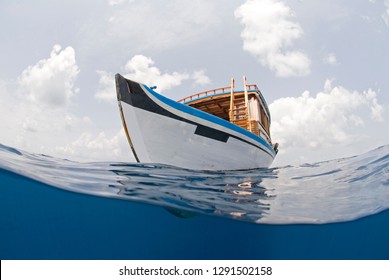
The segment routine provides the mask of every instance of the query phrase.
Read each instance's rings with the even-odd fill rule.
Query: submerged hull
[[[120,111],[123,123],[133,154],[138,162],[167,164],[185,168],[203,170],[230,170],[249,169],[269,167],[273,160],[276,153],[271,145],[262,138],[244,129],[225,120],[169,99],[155,92],[147,86],[128,80],[117,73],[116,78],[116,86]]]

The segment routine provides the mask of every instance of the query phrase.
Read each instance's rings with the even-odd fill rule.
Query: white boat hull
[[[165,164],[191,169],[206,170],[230,170],[249,169],[269,167],[276,154],[272,146],[263,139],[227,121],[174,101],[160,95],[144,85],[128,80],[117,74],[116,81],[119,105],[125,130],[137,162]]]

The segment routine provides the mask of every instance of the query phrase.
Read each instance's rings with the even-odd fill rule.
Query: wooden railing
[[[209,96],[220,94],[229,93],[231,92],[231,88],[230,86],[228,87],[224,87],[210,90],[198,93],[192,95],[179,100],[177,102],[181,103],[185,103],[190,101],[202,98]],[[246,86],[248,91],[258,90],[258,89],[257,85],[253,84],[250,84]],[[238,92],[243,92],[241,91],[235,91]]]
[[[246,85],[247,87],[248,92],[249,91],[254,91],[252,90],[258,91],[258,88],[256,84],[248,84]]]
[[[258,123],[259,133],[258,135],[261,137],[266,139],[267,141],[267,142],[271,143],[271,140],[268,133],[266,129],[262,123],[258,121],[255,121]]]
[[[219,88],[206,91],[198,93],[192,95],[179,100],[178,101],[178,102],[183,103],[193,100],[194,100],[218,94],[230,93],[231,87],[221,87],[223,88]]]

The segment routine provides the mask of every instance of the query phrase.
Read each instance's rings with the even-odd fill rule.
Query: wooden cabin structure
[[[228,121],[241,127],[264,139],[271,144],[270,131],[270,113],[265,100],[256,84],[246,84],[246,77],[243,77],[244,86],[243,90],[235,91],[234,87],[235,87],[234,79],[231,79],[231,85],[228,87],[219,88],[202,92],[189,96],[178,101],[179,102]]]

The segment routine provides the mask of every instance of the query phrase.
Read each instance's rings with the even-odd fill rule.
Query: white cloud
[[[389,27],[389,0],[385,0],[385,2],[384,2],[386,10],[385,11],[383,15],[382,16],[383,19],[386,25]]]
[[[102,132],[87,116],[81,117],[74,114],[68,105],[77,90],[73,86],[79,70],[75,60],[75,51],[71,46],[63,50],[56,44],[51,52],[50,58],[41,60],[36,64],[25,69],[18,79],[20,86],[16,91],[20,92],[18,106],[12,110],[13,136],[6,139],[13,146],[33,152],[46,154],[83,161],[90,160],[103,160],[116,159],[131,160],[131,156],[123,129],[109,137],[106,132]],[[107,92],[100,91],[100,99],[108,98],[108,90],[109,85],[113,86],[113,94],[114,90],[113,80],[109,79],[107,72],[99,72],[101,85],[106,87]],[[120,123],[118,118],[118,128]],[[46,105],[43,109],[42,104]]]
[[[79,90],[73,86],[79,72],[79,70],[75,58],[75,52],[72,47],[68,47],[63,50],[59,45],[55,45],[51,51],[50,58],[41,60],[33,66],[28,66],[17,79],[22,87],[23,94],[26,94],[28,99],[32,102],[42,105],[46,105],[53,108],[61,107],[68,105],[71,97]]]
[[[9,90],[0,86],[0,104],[1,108],[0,115],[1,119],[8,120],[0,123],[0,142],[22,149],[32,152],[50,154],[55,154],[54,146],[66,143],[71,139],[86,129],[90,129],[93,125],[88,117],[80,117],[71,112],[69,104],[77,90],[74,86],[79,70],[75,60],[75,52],[72,47],[68,47],[62,50],[60,46],[55,44],[49,58],[42,59],[34,65],[27,67],[18,78],[18,83]]]
[[[154,66],[154,61],[149,57],[142,55],[134,55],[126,64],[124,68],[125,76],[130,79],[152,86],[154,85],[158,86],[158,90],[162,91],[167,90],[173,87],[180,85],[183,80],[189,79],[189,75],[185,73],[174,72],[170,74],[168,73],[162,73],[158,68]]]
[[[198,70],[193,73],[192,78],[193,79],[195,84],[204,85],[210,84],[211,82],[210,78],[205,74],[205,70]]]
[[[235,11],[235,17],[239,19],[244,28],[241,34],[243,41],[243,49],[247,51],[258,58],[261,64],[270,68],[278,77],[304,76],[310,74],[310,60],[304,52],[289,49],[294,41],[303,35],[303,31],[301,27],[297,22],[291,21],[292,15],[291,9],[287,5],[280,1],[276,0],[248,0]]]
[[[383,121],[383,116],[384,110],[383,106],[378,103],[377,96],[376,92],[371,89],[367,89],[369,90],[363,92],[364,96],[365,95],[367,103],[369,104],[371,113],[371,118],[377,121]]]
[[[324,90],[313,96],[307,91],[303,93],[300,97],[288,97],[279,99],[270,104],[270,110],[272,114],[272,138],[279,142],[284,152],[293,147],[305,147],[308,149],[317,149],[325,147],[329,147],[340,144],[346,145],[355,141],[357,135],[361,136],[361,129],[368,120],[382,120],[383,107],[377,102],[376,92],[371,89],[361,93],[356,91],[352,91],[340,86],[333,87],[328,79],[324,85]]]
[[[120,129],[117,133],[111,136],[112,137],[107,136],[105,132],[101,132],[96,135],[95,133],[87,132],[82,133],[75,141],[63,146],[57,146],[55,149],[57,154],[77,160],[84,161],[88,160],[89,161],[93,160],[98,161],[110,160],[135,161],[130,150],[125,134],[124,130]]]
[[[27,67],[18,78],[19,88],[15,91],[19,92],[18,98],[20,98],[18,107],[13,110],[16,115],[15,122],[19,122],[19,126],[24,132],[24,137],[19,136],[20,142],[28,142],[28,133],[35,133],[39,132],[45,134],[51,133],[55,134],[62,130],[69,131],[78,122],[82,122],[81,120],[68,111],[67,105],[69,105],[72,98],[78,90],[74,85],[79,69],[76,63],[74,49],[70,46],[62,50],[59,45],[54,45],[49,58],[40,60],[34,65]]]
[[[48,154],[54,156],[84,161],[95,160],[124,160],[129,161],[133,160],[126,138],[118,118],[117,127],[118,131],[102,132],[100,128],[94,124],[88,116],[78,116],[72,112],[73,107],[68,105],[72,103],[72,98],[77,90],[74,86],[79,70],[75,60],[75,51],[71,46],[64,49],[55,44],[49,58],[41,59],[34,65],[27,67],[18,78],[18,83],[15,85],[9,84],[12,90],[7,90],[7,83],[0,81],[0,118],[5,121],[0,122],[0,142],[30,152]],[[107,73],[101,72],[100,83],[107,86],[111,81],[104,78]]]
[[[15,119],[18,116],[13,113],[16,111],[18,111],[19,105],[16,99],[13,94],[9,92],[4,81],[0,80],[0,119],[2,120],[0,123],[0,143],[7,143],[12,144],[13,137],[12,133],[15,128]]]
[[[119,5],[124,3],[126,2],[130,3],[136,1],[134,0],[108,0],[108,4],[111,6]]]
[[[123,69],[123,75],[127,78],[151,86],[157,86],[159,92],[164,91],[181,84],[183,80],[186,80],[190,78],[189,74],[176,72],[170,73],[162,73],[158,68],[154,66],[154,61],[149,57],[142,55],[134,55],[126,64]],[[99,100],[112,103],[116,101],[115,85],[114,76],[113,74],[103,71],[97,71],[98,75],[100,76],[98,89],[95,96]]]
[[[327,65],[331,65],[333,66],[338,64],[338,62],[335,54],[334,53],[330,53],[326,55],[323,59],[324,63],[329,64]]]
[[[157,86],[157,91],[163,92],[180,85],[183,81],[192,79],[197,84],[204,85],[210,83],[210,79],[205,74],[205,70],[194,71],[192,75],[185,73],[176,72],[170,73],[163,73],[158,67],[154,66],[155,62],[149,57],[142,55],[135,55],[126,63],[123,69],[123,75],[127,78],[151,86]],[[115,86],[113,74],[103,71],[96,71],[100,77],[99,80],[99,87],[95,95],[98,100],[114,103],[116,101]]]
[[[99,76],[99,85],[97,91],[95,95],[95,98],[101,101],[112,103],[116,102],[116,95],[115,90],[116,92],[115,84],[115,80],[113,75],[112,74],[105,71],[96,71]]]

